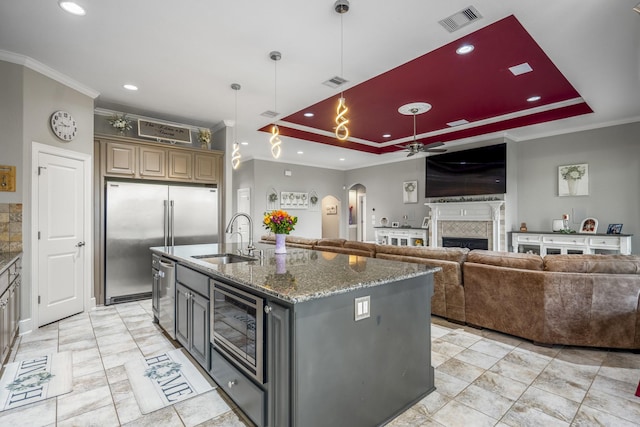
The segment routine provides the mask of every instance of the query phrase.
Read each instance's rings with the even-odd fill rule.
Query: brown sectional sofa
[[[631,349],[640,349],[640,257],[632,255],[548,255],[543,258],[537,255],[475,250],[470,252],[463,266],[466,319],[468,324],[496,330],[528,339],[540,344],[554,344]]]
[[[413,247],[386,245],[379,245],[376,250],[377,258],[425,264],[431,267],[440,267],[441,271],[434,273],[434,293],[431,304],[433,314],[461,323],[465,323],[465,301],[462,274],[462,266],[469,252],[468,248],[443,248]]]
[[[343,239],[309,239],[287,235],[287,246],[386,259],[420,263],[442,269],[434,274],[434,294],[432,298],[432,314],[457,322],[490,329],[529,339],[536,343],[547,345],[558,344],[640,350],[640,255],[548,255],[543,258],[538,255],[453,248],[403,247],[351,241]],[[274,236],[262,236],[262,243],[275,243]]]

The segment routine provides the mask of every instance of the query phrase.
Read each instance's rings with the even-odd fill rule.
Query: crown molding
[[[99,92],[56,70],[38,61],[26,56],[3,50],[0,50],[0,61],[3,61],[21,65],[39,73],[56,81],[95,100],[100,94]]]

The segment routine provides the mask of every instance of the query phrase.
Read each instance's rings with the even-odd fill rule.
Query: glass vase
[[[286,252],[286,247],[285,243],[286,239],[286,235],[284,234],[276,234],[275,237],[275,253],[278,254],[285,254]]]

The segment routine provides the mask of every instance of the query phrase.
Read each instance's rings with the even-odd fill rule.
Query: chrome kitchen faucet
[[[225,233],[229,234],[233,233],[233,225],[237,218],[241,216],[245,217],[249,222],[249,240],[247,248],[247,255],[253,256],[253,250],[257,249],[254,247],[253,232],[253,223],[252,219],[250,215],[242,212],[237,212],[239,213],[234,214],[226,228]],[[242,237],[241,240],[242,243]]]

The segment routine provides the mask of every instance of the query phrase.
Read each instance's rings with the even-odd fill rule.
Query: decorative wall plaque
[[[190,128],[143,120],[138,118],[138,134],[139,136],[174,142],[178,142],[192,144]]]

